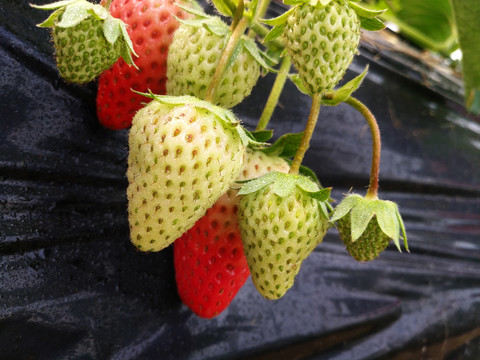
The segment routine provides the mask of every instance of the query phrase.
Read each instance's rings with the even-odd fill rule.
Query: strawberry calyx
[[[229,110],[213,104],[209,102],[190,95],[177,96],[152,94],[152,92],[144,93],[133,90],[131,91],[149,98],[155,101],[172,106],[173,107],[185,105],[190,105],[196,108],[205,110],[215,115],[225,125],[231,128],[238,133],[243,145],[246,146],[252,145],[257,146],[264,144],[257,141],[251,133],[242,126],[239,119]]]
[[[101,5],[91,3],[85,0],[66,0],[44,5],[31,5],[32,7],[43,10],[56,10],[44,21],[36,26],[50,28],[58,27],[63,28],[70,28],[79,24],[83,21],[92,17],[96,20],[103,22],[102,30],[105,38],[112,46],[119,40],[122,44],[120,54],[127,64],[135,66],[132,55],[138,56],[135,52],[130,38],[127,32],[125,24],[121,20],[111,16],[107,9]]]
[[[399,233],[401,232],[404,242],[405,249],[409,252],[405,227],[402,218],[399,212],[397,204],[391,201],[376,198],[363,197],[357,194],[350,194],[343,199],[335,208],[330,219],[331,224],[350,215],[350,233],[351,239],[347,239],[353,243],[358,240],[365,231],[370,223],[375,220],[383,233],[393,240],[398,250],[402,252],[399,241],[400,236]]]
[[[225,48],[232,34],[231,30],[219,17],[207,15],[197,10],[190,10],[189,12],[196,16],[196,18],[187,20],[183,19],[177,19],[180,23],[186,26],[198,27],[202,27],[211,33],[219,37],[223,40],[223,48]],[[254,41],[254,40],[246,36],[242,36],[238,42],[233,53],[228,62],[225,70],[229,68],[243,51],[248,52],[259,65],[265,70],[271,72],[277,72],[277,70],[271,67],[269,64],[276,65],[277,61],[266,53],[260,50]]]
[[[293,194],[297,189],[297,188],[310,197],[317,200],[323,216],[327,219],[329,218],[329,205],[331,188],[321,188],[319,184],[313,181],[312,178],[299,174],[282,173],[280,172],[274,171],[262,176],[248,181],[236,181],[242,185],[238,193],[241,196],[251,194],[259,191],[270,185],[273,193],[282,198],[285,198]]]
[[[360,26],[367,31],[375,31],[384,29],[386,25],[377,17],[383,14],[387,10],[372,10],[361,6],[352,1],[340,0],[285,0],[282,2],[286,5],[292,6],[287,11],[277,17],[269,19],[262,19],[261,22],[272,27],[269,33],[264,37],[264,42],[269,42],[276,39],[282,35],[286,26],[287,19],[301,6],[306,4],[313,7],[321,8],[325,7],[331,3],[334,2],[347,5],[355,11],[360,21]]]

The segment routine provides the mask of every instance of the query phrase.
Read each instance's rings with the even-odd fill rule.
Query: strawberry
[[[206,16],[202,18],[190,21],[184,21],[175,34],[169,51],[167,66],[167,94],[174,95],[188,94],[204,99],[220,59],[223,50],[231,34],[229,28],[219,18]],[[260,75],[259,51],[253,41],[244,36],[240,41],[233,59],[223,75],[219,85],[215,91],[214,103],[222,107],[231,108],[239,103],[250,94]]]
[[[127,191],[131,241],[138,249],[144,251],[159,251],[171,244],[187,230],[193,226],[230,186],[239,174],[244,158],[245,146],[248,142],[246,134],[232,113],[227,110],[189,96],[181,97],[158,96],[151,94],[152,101],[135,115],[129,135],[128,177],[129,185]]]
[[[330,189],[320,189],[318,185],[304,176],[271,172],[263,177],[253,180],[242,187],[239,192],[241,196],[238,214],[242,240],[253,282],[259,292],[267,299],[277,299],[283,296],[292,285],[303,261],[323,239],[328,228],[327,209],[325,202],[329,197]]]
[[[376,198],[365,198],[355,194],[351,194],[344,199],[335,209],[332,215],[331,222],[337,222],[337,226],[342,240],[347,250],[354,259],[358,261],[369,261],[377,258],[380,254],[388,245],[392,238],[399,251],[401,251],[399,243],[399,231],[402,231],[405,247],[408,251],[407,239],[404,225],[396,204],[390,201],[380,200]]]
[[[286,21],[286,27],[284,33],[285,46],[301,78],[306,89],[310,93],[322,93],[333,88],[343,76],[352,61],[360,40],[360,21],[356,13],[345,1],[339,0],[326,1],[318,1],[314,6],[309,2],[296,6]]]
[[[76,83],[85,83],[93,80],[115,63],[121,55],[126,63],[131,65],[133,61],[131,55],[134,51],[124,23],[120,20],[113,18],[103,6],[83,0],[66,0],[41,6],[31,5],[36,8],[46,10],[55,10],[46,21],[37,26],[52,28],[52,36],[55,49],[57,66],[60,74],[65,81]]]
[[[101,124],[110,129],[121,129],[130,127],[134,115],[143,105],[146,100],[143,96],[131,91],[131,89],[142,92],[151,91],[157,94],[165,94],[167,59],[168,49],[179,23],[175,17],[182,19],[191,18],[190,14],[176,5],[175,0],[113,0],[110,6],[110,11],[113,16],[122,20],[128,25],[127,30],[133,42],[134,48],[138,56],[135,62],[138,69],[129,68],[121,59],[114,64],[112,68],[102,74],[99,79],[97,98],[97,115]]]
[[[226,309],[249,276],[247,261],[243,251],[237,215],[238,198],[236,189],[229,189],[206,213],[196,224],[174,243],[174,262],[178,292],[183,302],[200,317],[209,318],[216,316]],[[285,172],[289,171],[289,165],[283,158],[276,156],[269,156],[260,151],[247,150],[244,165],[237,180],[244,180],[263,175],[273,170]]]

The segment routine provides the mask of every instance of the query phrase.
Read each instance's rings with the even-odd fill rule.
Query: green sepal
[[[233,17],[235,14],[237,5],[233,2],[230,0],[211,0],[217,11],[221,14],[228,17]]]
[[[86,1],[80,1],[66,6],[63,14],[60,21],[56,25],[59,27],[65,28],[72,27],[77,25],[84,20],[92,16],[93,16],[98,20],[104,20],[108,16],[108,12],[106,9],[99,5],[92,4]]]
[[[272,28],[267,34],[264,38],[263,41],[265,43],[272,41],[280,37],[283,33],[286,26],[286,24],[280,24],[282,25],[277,25]]]
[[[168,104],[174,106],[180,106],[188,104],[192,105],[200,109],[206,110],[214,115],[228,125],[232,126],[237,132],[241,139],[244,146],[247,146],[251,144],[258,146],[264,146],[265,144],[257,141],[252,135],[252,134],[240,125],[240,122],[234,114],[229,110],[213,104],[207,101],[199,99],[196,97],[188,95],[179,96],[165,95],[158,95],[154,94],[150,91],[149,93],[144,93],[133,90],[133,92],[164,104]]]
[[[361,17],[359,16],[362,28],[368,31],[376,31],[383,30],[386,26],[380,19],[376,18],[371,18]]]
[[[29,4],[34,8],[35,8],[43,10],[53,10],[61,8],[69,5],[76,2],[83,1],[85,0],[65,0],[61,1],[58,1],[53,3],[42,5]]]
[[[175,5],[186,12],[191,14],[199,18],[207,18],[209,17],[198,4],[196,1],[189,1],[189,3],[193,6],[185,6],[179,3],[175,3]]]
[[[377,199],[368,199],[356,194],[351,194],[344,198],[333,211],[330,221],[332,223],[350,214],[351,237],[351,241],[354,242],[361,236],[374,217],[383,233],[393,240],[398,250],[401,252],[401,248],[399,243],[400,231],[404,240],[405,249],[408,251],[408,246],[406,233],[404,224],[396,204],[390,201]]]
[[[302,175],[288,174],[274,171],[255,179],[244,182],[238,194],[241,195],[247,195],[258,191],[270,185],[272,186],[272,191],[277,195],[284,198],[290,195],[298,188],[311,197],[319,201],[328,201],[330,198],[331,188],[326,188],[322,189],[318,184],[314,182],[309,178]]]
[[[290,74],[288,77],[302,94],[309,95],[311,94],[307,89],[304,84],[299,74],[295,73],[296,74]]]
[[[381,15],[387,11],[387,9],[374,10],[363,7],[351,1],[348,1],[349,5],[356,13],[359,17],[370,18],[374,18]]]
[[[270,72],[275,73],[278,71],[274,69],[268,65],[264,58],[266,58],[271,62],[275,62],[275,59],[268,57],[268,55],[260,51],[254,41],[251,39],[245,37],[243,38],[242,38],[240,42],[245,50],[254,58],[261,67]]]
[[[278,156],[283,157],[290,158],[294,156],[299,146],[300,146],[301,140],[303,136],[303,132],[299,133],[290,133],[284,134],[275,141],[275,143],[268,147],[259,150],[270,156]]]
[[[273,135],[273,130],[260,130],[262,131],[257,131],[251,132],[251,134],[255,140],[259,141],[257,142],[262,142],[264,143],[271,139]]]
[[[368,64],[364,71],[359,75],[338,89],[333,91],[327,92],[322,98],[322,104],[329,106],[335,106],[341,103],[346,101],[351,95],[355,91],[360,87],[362,82],[368,71],[369,67]]]
[[[285,23],[288,18],[296,9],[295,7],[292,7],[284,13],[279,16],[275,18],[267,19],[261,19],[261,22],[265,23],[266,25],[273,26],[277,26],[285,24]]]

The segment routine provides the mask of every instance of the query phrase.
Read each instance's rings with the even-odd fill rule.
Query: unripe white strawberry
[[[192,97],[169,97],[153,96],[154,100],[138,112],[134,118],[129,137],[128,177],[129,183],[127,191],[129,203],[128,207],[131,238],[134,245],[142,251],[158,251],[168,246],[190,228],[230,187],[237,177],[243,164],[246,142],[243,130],[234,116],[228,111]]]

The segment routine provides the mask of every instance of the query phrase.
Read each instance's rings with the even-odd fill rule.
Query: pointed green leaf
[[[313,170],[308,167],[304,165],[301,165],[299,169],[299,174],[300,174],[309,178],[321,186],[320,182],[316,174]]]
[[[175,3],[176,6],[187,12],[200,18],[208,18],[209,16],[201,8],[197,8],[190,6],[185,6],[179,3]],[[192,2],[195,4],[196,4],[196,2]]]
[[[370,18],[374,18],[383,14],[388,9],[384,9],[376,10],[368,9],[350,1],[349,2],[349,6],[356,12],[359,17]]]
[[[37,25],[39,27],[50,28],[54,26],[55,22],[55,20],[61,16],[65,10],[62,8],[55,11],[43,22]]]
[[[285,134],[278,138],[273,145],[267,148],[262,149],[262,152],[272,156],[290,157],[294,156],[300,144],[301,140],[303,136],[303,132],[301,133],[291,133]]]
[[[377,31],[382,30],[386,27],[384,23],[380,20],[376,18],[373,18],[359,17],[361,23],[361,27],[366,30],[369,31]]]
[[[287,197],[294,192],[297,184],[296,176],[287,174],[276,173],[275,181],[272,184],[272,191],[277,195],[283,198]]]
[[[350,213],[351,225],[351,241],[353,242],[357,240],[363,233],[375,214],[375,202],[367,199],[362,199],[362,201],[358,201],[356,205],[352,209]]]
[[[214,17],[210,19],[208,19],[203,23],[203,27],[213,34],[214,34],[220,37],[223,37],[230,33],[230,31],[226,24],[222,22],[219,18]]]
[[[265,187],[270,184],[275,180],[276,176],[274,172],[271,172],[258,178],[245,182],[241,188],[238,193],[240,195],[245,195],[253,193]]]
[[[230,0],[212,0],[213,4],[220,14],[221,14],[228,17],[233,17],[235,13],[236,9],[236,5]]]
[[[299,91],[304,94],[309,95],[310,93],[306,88],[303,82],[303,81],[299,75],[300,74],[292,74],[290,75],[289,76],[290,80],[294,83]]]
[[[42,5],[29,4],[34,8],[35,8],[43,10],[54,10],[63,7],[65,7],[76,2],[83,1],[85,0],[66,0],[62,1],[58,1],[53,3]]]
[[[277,72],[277,71],[269,66],[261,55],[259,50],[253,40],[249,39],[244,39],[243,43],[242,43],[245,50],[249,52],[252,57],[258,62],[260,66],[267,70],[271,72]]]
[[[328,93],[322,99],[322,104],[330,106],[335,106],[341,103],[346,101],[351,94],[359,88],[362,82],[368,71],[369,66],[367,65],[364,71],[359,75],[338,89]]]
[[[411,252],[409,250],[407,237],[404,223],[402,218],[397,208],[397,217],[399,225],[401,230],[402,236],[404,240],[404,246],[407,252]]]
[[[273,130],[263,130],[261,131],[256,131],[251,133],[254,139],[260,142],[266,142],[272,138],[273,134]]]
[[[243,52],[244,46],[244,39],[240,39],[231,55],[229,60],[225,69],[225,71],[236,61],[239,55]]]
[[[286,26],[286,24],[280,24],[282,25],[277,25],[272,28],[267,34],[263,40],[264,44],[265,43],[272,41],[276,39],[282,35]]]
[[[342,218],[349,213],[354,206],[360,201],[363,199],[360,195],[355,194],[351,194],[344,198],[335,208],[333,212],[332,216],[330,220],[332,222],[334,222]]]
[[[103,26],[103,30],[105,37],[109,43],[113,45],[121,34],[121,28],[118,19],[111,17],[113,16],[108,16],[105,20]]]
[[[132,65],[137,69],[139,69],[138,68],[133,61],[132,56],[132,54],[137,57],[139,56],[135,53],[133,46],[133,44],[126,29],[126,25],[121,20],[120,22],[120,29],[124,43],[125,44],[122,48],[122,53],[121,55],[124,60],[127,64]]]
[[[330,193],[330,189],[320,189],[319,185],[311,180],[310,178],[298,175],[296,176],[296,180],[297,186],[298,186],[304,191],[308,193],[323,197],[324,195],[317,193],[321,192],[325,193],[325,190],[328,194],[327,199],[321,200],[324,201],[329,198],[328,197]]]
[[[279,16],[275,18],[269,19],[261,19],[261,22],[265,23],[267,25],[271,26],[275,26],[284,25],[289,16],[295,11],[295,7],[292,7],[284,13]]]
[[[65,11],[62,16],[60,22],[58,22],[57,26],[66,28],[68,27],[72,27],[78,24],[82,21],[91,16],[89,9],[85,6],[83,2],[78,2],[80,3],[75,3],[65,8]]]
[[[401,251],[399,243],[399,226],[397,216],[397,208],[394,202],[378,200],[376,202],[376,219],[379,226],[385,235],[392,239],[400,252]]]

